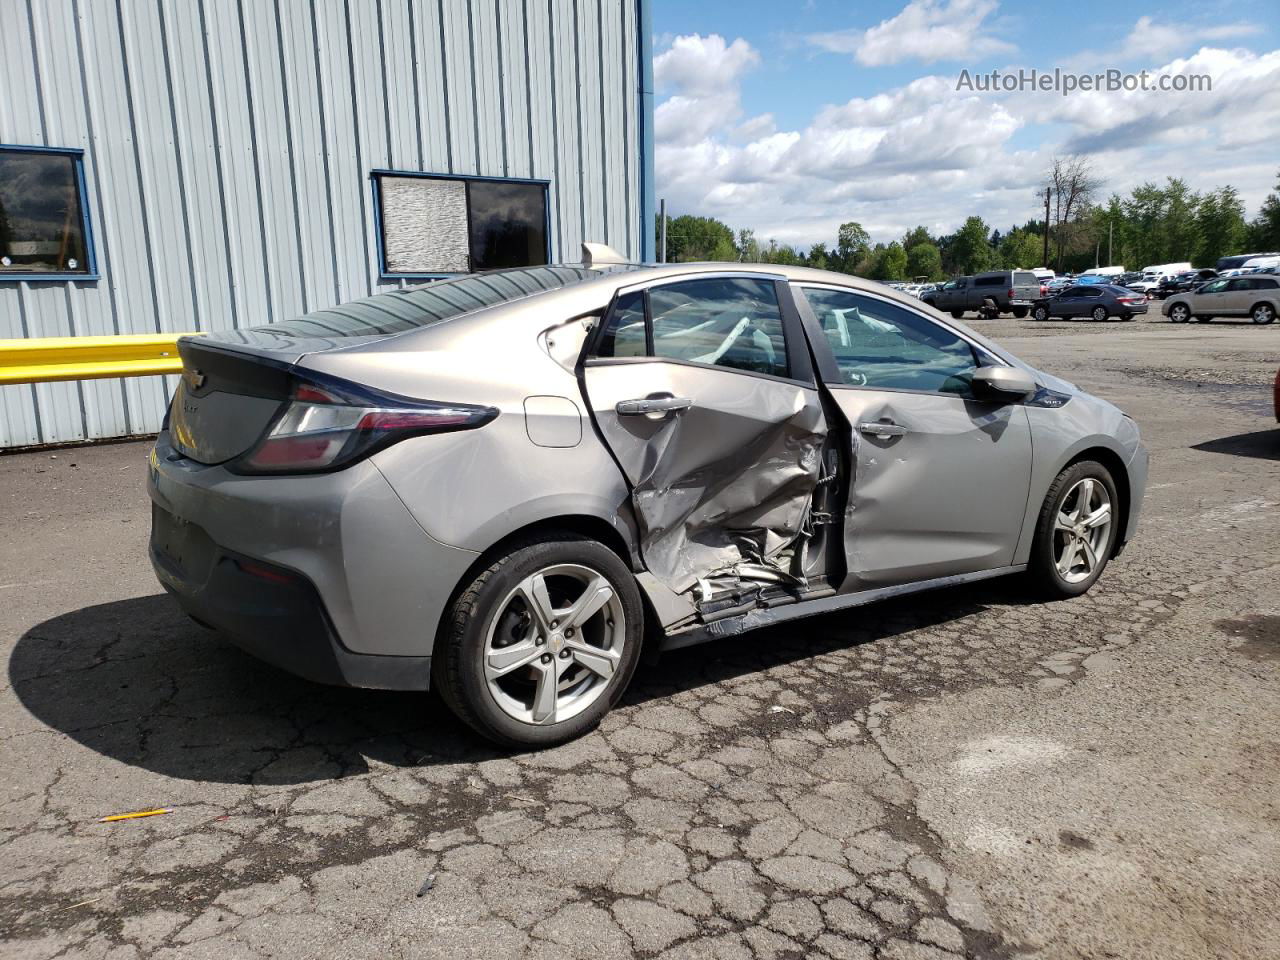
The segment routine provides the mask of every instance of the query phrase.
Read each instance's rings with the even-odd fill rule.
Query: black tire
[[[444,702],[463,721],[481,735],[502,746],[520,749],[548,747],[568,741],[592,730],[621,697],[631,679],[639,659],[643,635],[643,606],[633,573],[614,551],[597,541],[566,532],[519,543],[482,570],[460,591],[442,628],[433,656],[433,681]],[[488,624],[502,610],[496,609],[520,582],[540,570],[559,564],[582,565],[606,577],[623,606],[625,639],[618,664],[600,695],[585,709],[565,721],[544,725],[523,722],[505,712],[497,703],[485,677],[483,664]]]
[[[951,317],[958,320],[962,318],[964,314],[964,311],[958,310],[951,310],[950,313]]]
[[[1193,318],[1189,307],[1182,303],[1176,303],[1169,308],[1168,317],[1172,323],[1182,323],[1190,321]]]
[[[1105,306],[1099,305],[1094,308],[1091,312],[1092,319],[1096,322],[1103,322],[1107,320],[1109,315]]]
[[[1054,480],[1045,496],[1036,525],[1027,574],[1034,591],[1044,599],[1065,599],[1078,596],[1088,591],[1101,575],[1114,551],[1120,518],[1123,510],[1112,475],[1106,467],[1095,461],[1080,461],[1066,467]],[[1055,518],[1067,497],[1082,479],[1092,478],[1102,483],[1110,499],[1111,519],[1105,542],[1097,553],[1099,562],[1086,579],[1070,583],[1059,573],[1055,555],[1056,543],[1054,527]]]
[[[1043,305],[1038,305],[1033,309],[1032,314],[1033,319],[1042,322],[1047,321],[1050,317],[1050,313],[1047,307]]]
[[[1126,313],[1121,315],[1120,319],[1125,322],[1129,322],[1135,320],[1135,315],[1131,313]]]
[[[1023,319],[1027,317],[1030,309],[1023,307],[1018,308],[1013,308],[1012,313],[1013,317],[1017,319]]]
[[[1192,318],[1195,322],[1202,323],[1209,323],[1213,318],[1209,315],[1196,315]]]
[[[995,319],[999,317],[1000,313],[1000,309],[997,303],[991,298],[985,298],[978,314],[985,319]]]
[[[1276,318],[1276,310],[1270,303],[1263,302],[1254,305],[1250,310],[1250,317],[1255,324],[1266,325],[1273,323]]]

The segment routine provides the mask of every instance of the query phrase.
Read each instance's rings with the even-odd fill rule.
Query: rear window
[[[607,273],[643,269],[638,265],[619,265],[602,268],[571,266],[547,266],[478,273],[385,293],[320,310],[286,321],[219,333],[218,339],[230,342],[260,340],[261,336],[288,338],[350,338],[395,334],[426,327],[472,312],[596,279]]]
[[[1040,282],[1035,274],[1028,272],[1018,272],[1013,274],[1013,281],[1014,285],[1037,284]]]

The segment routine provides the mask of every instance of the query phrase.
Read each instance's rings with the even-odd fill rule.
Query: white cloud
[[[713,34],[708,36],[688,35],[675,37],[667,49],[653,59],[656,89],[674,94],[655,109],[655,130],[658,141],[670,144],[690,144],[698,142],[741,117],[740,92],[740,76],[759,63],[759,55],[745,40],[738,38],[728,45],[722,36]]]
[[[1038,93],[982,94],[955,90],[955,76],[926,76],[876,95],[821,107],[803,127],[781,131],[769,114],[741,120],[740,78],[759,58],[744,42],[738,54],[718,38],[681,38],[684,57],[692,50],[711,50],[722,81],[709,85],[705,76],[667,75],[672,95],[660,105],[656,157],[659,192],[674,213],[690,212],[719,217],[734,228],[753,227],[760,238],[804,245],[833,241],[840,222],[858,219],[878,242],[893,239],[919,223],[936,232],[951,232],[971,213],[1002,229],[1038,215],[1037,186],[1051,154],[1074,150],[1091,154],[1109,192],[1125,193],[1142,181],[1182,175],[1197,190],[1230,183],[1238,188],[1252,213],[1275,181],[1277,162],[1270,147],[1280,138],[1280,50],[1265,54],[1208,48],[1152,69],[1154,73],[1207,73],[1214,79],[1211,93]],[[1046,124],[1055,139],[1028,150],[1014,136],[1026,126]]]
[[[1120,52],[1128,52],[1137,49],[1153,61],[1165,59],[1195,46],[1212,42],[1248,36],[1261,32],[1261,26],[1255,23],[1243,22],[1212,24],[1204,26],[1191,26],[1186,23],[1160,23],[1150,16],[1145,15],[1140,17],[1125,40]]]
[[[884,66],[911,59],[929,63],[947,60],[977,60],[983,57],[1014,51],[1013,45],[991,34],[987,19],[997,8],[996,0],[911,0],[900,13],[867,30],[857,29],[810,35],[809,42],[826,51],[853,54],[857,62],[865,66]]]

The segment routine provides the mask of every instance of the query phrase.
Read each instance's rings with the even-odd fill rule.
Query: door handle
[[[685,410],[693,406],[693,400],[689,398],[668,396],[626,400],[617,402],[615,409],[617,414],[625,416],[636,415],[663,414]]]
[[[882,422],[862,422],[858,424],[858,428],[862,433],[874,436],[878,439],[887,440],[893,437],[903,436],[908,432],[907,428],[897,424]]]

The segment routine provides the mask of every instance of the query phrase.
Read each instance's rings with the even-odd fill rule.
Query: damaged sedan
[[[642,651],[675,648],[916,591],[1016,573],[1045,599],[1086,592],[1135,532],[1148,469],[1136,423],[1112,405],[1036,369],[915,299],[848,275],[772,264],[629,264],[607,247],[587,244],[583,263],[474,274],[381,294],[281,323],[187,338],[179,343],[185,369],[150,459],[151,559],[160,581],[189,615],[263,660],[315,681],[399,690],[436,689],[461,719],[498,744],[530,748],[562,742],[592,728],[625,691]]]

